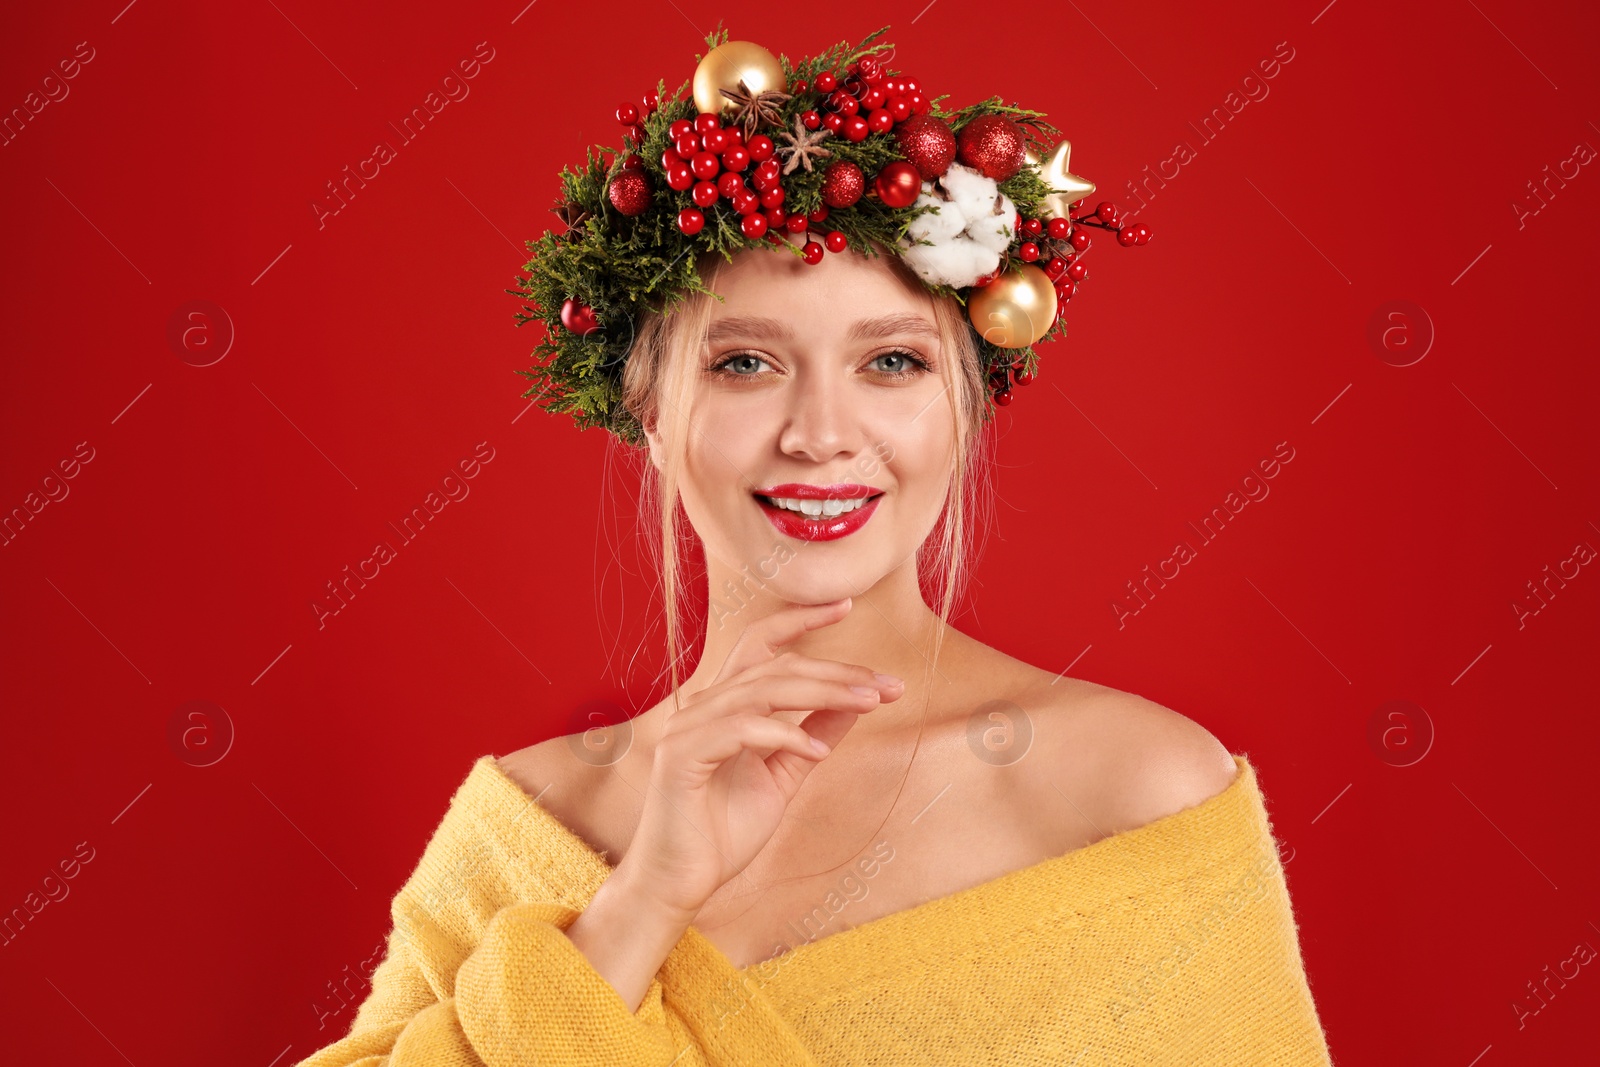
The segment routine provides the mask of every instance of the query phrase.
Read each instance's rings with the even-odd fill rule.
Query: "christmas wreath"
[[[1087,274],[1083,260],[1093,228],[1114,233],[1123,246],[1147,242],[1147,226],[1124,223],[1110,201],[1075,215],[1095,186],[1068,171],[1070,146],[1042,114],[990,98],[952,111],[886,62],[893,53],[880,28],[854,47],[842,43],[797,65],[753,43],[729,40],[719,23],[692,78],[669,95],[663,80],[641,102],[617,108],[625,148],[589,147],[583,167],[562,169],[562,195],[554,210],[564,227],[527,243],[531,257],[511,294],[527,300],[515,322],[541,321],[545,329],[531,369],[516,371],[535,382],[523,395],[553,413],[569,412],[580,429],[601,425],[632,445],[643,442],[642,428],[621,403],[622,370],[642,311],[666,312],[691,292],[708,292],[695,267],[702,252],[725,255],[768,241],[814,264],[848,249],[873,257],[881,247],[901,256],[931,290],[961,301],[971,321],[994,405],[1010,404],[1013,384],[1027,386],[1038,373],[1035,345],[1064,331],[1063,309]],[[783,238],[784,233],[807,236],[802,246]]]

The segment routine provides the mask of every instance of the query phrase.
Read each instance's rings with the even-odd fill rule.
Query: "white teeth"
[[[822,500],[811,499],[762,497],[775,506],[790,510],[797,511],[810,518],[831,518],[856,509],[868,502],[868,498],[856,498],[852,499],[830,498]]]

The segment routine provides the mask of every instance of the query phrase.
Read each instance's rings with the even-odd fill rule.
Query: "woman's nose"
[[[816,462],[824,462],[853,447],[860,436],[857,415],[849,393],[848,384],[842,376],[801,372],[791,389],[780,438],[780,447],[787,453],[805,456]]]

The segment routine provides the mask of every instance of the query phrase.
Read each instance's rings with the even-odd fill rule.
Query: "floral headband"
[[[1068,171],[1070,146],[1040,113],[1004,104],[997,96],[954,111],[924,93],[918,81],[886,67],[894,51],[877,30],[853,48],[843,43],[797,65],[750,42],[730,41],[719,24],[691,80],[668,97],[664,81],[637,106],[625,102],[615,115],[625,130],[623,151],[591,145],[583,168],[562,170],[563,195],[554,209],[565,229],[527,242],[532,256],[511,294],[527,300],[515,323],[541,321],[546,329],[530,370],[516,371],[536,383],[521,395],[553,413],[569,412],[580,429],[601,425],[628,443],[643,443],[643,429],[622,404],[622,373],[641,312],[668,311],[691,292],[711,293],[696,271],[701,252],[724,255],[768,242],[813,264],[848,249],[875,257],[880,247],[900,256],[932,291],[956,298],[967,309],[993,403],[1004,406],[1039,373],[1034,345],[1065,332],[1064,307],[1085,278],[1091,228],[1109,231],[1123,245],[1145,244],[1151,233],[1144,224],[1124,224],[1113,202],[1074,215],[1096,186]]]

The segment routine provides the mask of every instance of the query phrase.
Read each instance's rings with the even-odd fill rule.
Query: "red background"
[[[898,66],[960,105],[993,93],[1048,113],[1074,143],[1073,167],[1113,199],[1185,141],[1195,156],[1147,202],[1148,248],[1098,247],[1066,341],[1042,351],[1042,377],[998,418],[997,512],[961,626],[1014,656],[1144,695],[1191,716],[1255,761],[1286,856],[1308,973],[1337,1063],[1533,1064],[1593,1052],[1600,980],[1585,968],[1520,1025],[1513,1005],[1583,942],[1600,948],[1592,690],[1578,656],[1594,650],[1600,583],[1587,566],[1520,622],[1512,603],[1581,544],[1600,546],[1592,424],[1596,376],[1590,318],[1600,165],[1533,200],[1526,185],[1600,139],[1593,7],[1566,2],[1111,4],[723,8],[693,0],[638,5],[177,4],[115,1],[14,11],[0,40],[0,105],[9,113],[85,40],[95,56],[0,152],[8,270],[0,507],[10,514],[84,441],[94,457],[0,549],[5,616],[3,790],[7,836],[0,910],[17,908],[82,841],[94,857],[0,953],[6,1058],[87,1064],[290,1064],[345,1032],[353,1007],[318,1028],[313,1004],[385,936],[388,904],[472,761],[566,732],[569,709],[590,698],[644,706],[659,654],[644,621],[650,586],[634,541],[630,474],[601,435],[524,408],[533,330],[512,327],[523,240],[551,226],[559,167],[620,136],[612,111],[663,79],[676,87],[716,23],[796,59],[889,23]],[[320,629],[310,604],[483,441],[494,457],[417,540]],[[320,228],[311,203],[483,41],[494,56],[415,141]],[[224,359],[198,368],[168,342],[169,322],[193,299],[222,307],[237,334]],[[168,738],[172,717],[192,699],[218,704],[236,735],[224,760],[196,768]],[[1295,457],[1210,545],[1189,530],[1285,440]],[[1184,538],[1199,555],[1120,628],[1111,602]],[[1195,127],[1283,41],[1294,57],[1209,141]],[[1374,313],[1395,299],[1421,306],[1437,335],[1420,362],[1391,365],[1429,332],[1414,311],[1386,350],[1368,340]],[[1376,744],[1368,724],[1393,699],[1423,708]]]

